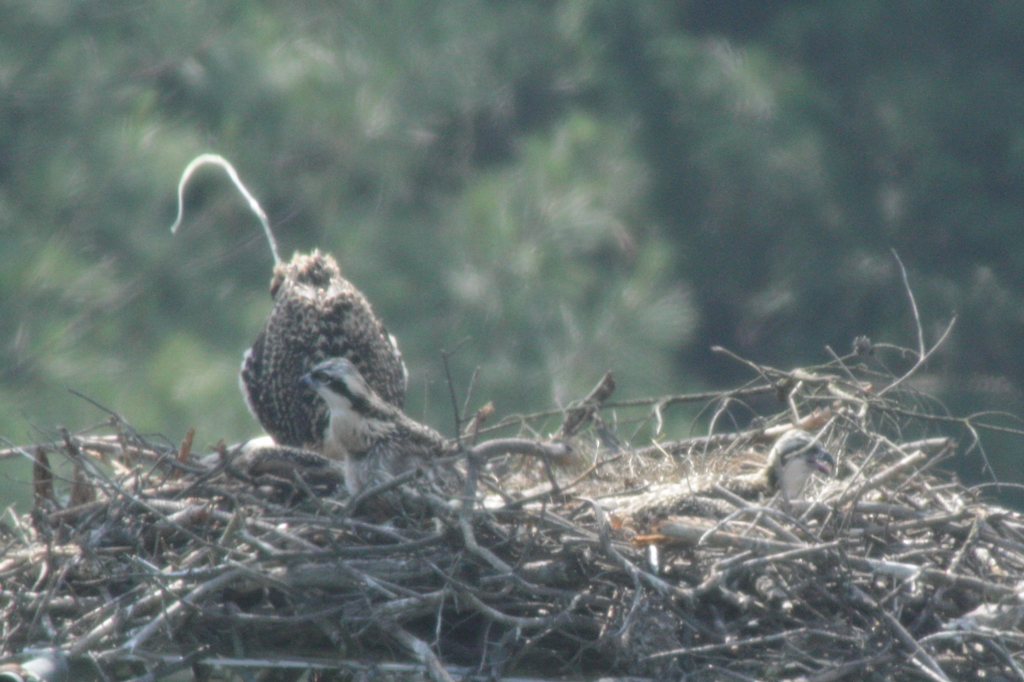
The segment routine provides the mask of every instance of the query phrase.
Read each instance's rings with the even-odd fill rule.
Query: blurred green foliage
[[[452,419],[439,354],[447,349],[460,392],[478,367],[473,406],[494,399],[500,413],[549,408],[581,396],[610,368],[624,397],[734,385],[747,370],[708,351],[716,343],[762,362],[786,367],[826,360],[826,344],[843,354],[855,335],[911,346],[916,335],[891,248],[905,261],[932,341],[954,310],[961,316],[955,334],[930,365],[927,386],[957,409],[1020,409],[1024,364],[1017,349],[1024,317],[1024,4],[1005,1],[931,3],[883,0],[756,2],[479,1],[205,2],[8,0],[0,9],[0,432],[15,443],[45,438],[56,424],[81,429],[105,418],[101,409],[65,391],[73,387],[146,431],[176,441],[193,425],[200,444],[241,440],[259,432],[237,392],[237,365],[269,311],[270,254],[253,217],[219,171],[202,171],[189,191],[184,229],[171,238],[177,176],[192,157],[210,150],[230,158],[269,214],[285,256],[318,247],[333,253],[399,340],[412,372],[410,412],[444,428]]]

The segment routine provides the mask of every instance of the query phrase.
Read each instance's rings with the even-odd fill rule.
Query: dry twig
[[[770,393],[785,385],[783,410],[746,429],[621,450],[609,457],[594,451],[596,413],[612,404],[595,398],[582,404],[563,441],[513,437],[482,441],[438,465],[465,468],[465,488],[456,499],[413,471],[354,498],[317,498],[314,487],[295,479],[291,498],[236,473],[225,448],[218,466],[194,453],[187,438],[180,446],[148,443],[119,420],[112,436],[66,434],[54,442],[0,452],[35,460],[36,509],[10,518],[0,554],[0,648],[7,657],[49,648],[90,669],[97,679],[153,679],[173,668],[314,668],[355,676],[370,667],[447,682],[455,677],[548,680],[578,674],[661,679],[711,671],[722,679],[800,678],[821,681],[885,674],[894,679],[962,679],[983,670],[990,677],[1019,674],[1024,634],[985,635],[948,629],[978,604],[1017,603],[1024,574],[1024,516],[984,501],[932,464],[956,446],[936,428],[955,426],[972,438],[993,425],[985,415],[949,417],[906,391],[906,377],[879,376],[836,356],[827,366],[784,371],[748,362],[759,380],[738,391],[711,394],[709,413],[727,416],[737,396]],[[692,491],[731,510],[718,515],[644,521],[608,518],[600,500],[695,476],[701,466],[721,474],[737,456],[753,457],[796,420],[814,432],[839,461],[836,479],[816,481],[806,500],[743,499],[719,484]],[[386,491],[408,504],[386,520],[364,514],[362,501]],[[617,415],[633,407],[649,420],[682,396],[616,404]],[[57,474],[68,462],[78,467],[75,490]],[[932,352],[919,343],[918,361]],[[475,424],[467,439],[485,433]]]

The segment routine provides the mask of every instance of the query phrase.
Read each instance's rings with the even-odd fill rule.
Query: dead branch
[[[198,452],[190,442],[151,444],[123,423],[108,422],[109,435],[65,433],[55,441],[0,452],[34,460],[35,510],[8,514],[0,531],[0,651],[19,661],[44,648],[95,671],[95,679],[152,679],[172,668],[313,669],[359,676],[376,670],[448,679],[555,680],[579,669],[610,677],[655,680],[703,671],[727,679],[849,680],[881,672],[895,679],[959,679],[1013,675],[1024,645],[1018,622],[997,636],[953,627],[979,607],[1017,609],[1024,581],[1024,516],[986,500],[937,466],[958,447],[942,428],[976,439],[991,429],[1021,435],[1012,423],[991,415],[952,416],[905,389],[909,384],[834,355],[829,365],[785,371],[742,360],[758,377],[751,385],[703,396],[719,429],[736,422],[737,396],[776,392],[784,398],[777,410],[746,426],[671,441],[629,444],[621,432],[653,421],[651,414],[685,395],[614,404],[598,391],[580,403],[571,420],[548,424],[562,439],[542,437],[539,413],[520,418],[521,432],[473,443],[485,430],[472,425],[465,450],[431,463],[462,475],[462,489],[442,488],[426,470],[393,477],[353,498],[338,484],[328,494],[285,466],[268,473],[277,484],[247,475],[224,447],[220,455]],[[761,466],[772,441],[796,424],[810,431],[837,460],[835,478],[814,475],[802,498],[783,502],[769,490],[743,495],[731,483]],[[675,486],[687,511],[623,514],[611,504]],[[614,405],[620,448],[608,454],[600,413]]]

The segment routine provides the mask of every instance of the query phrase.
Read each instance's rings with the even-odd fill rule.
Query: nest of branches
[[[330,475],[280,471],[255,477],[240,466],[232,448],[198,456],[187,442],[177,447],[149,442],[115,417],[109,435],[61,435],[52,442],[8,451],[34,460],[35,509],[0,526],[0,646],[6,659],[71,667],[76,678],[156,680],[189,668],[196,679],[221,679],[260,670],[261,679],[482,678],[584,679],[610,676],[676,680],[1022,679],[1021,589],[1024,572],[1024,516],[985,501],[935,464],[966,446],[941,435],[945,425],[970,436],[978,423],[942,416],[935,404],[907,391],[904,379],[871,372],[854,356],[820,367],[785,372],[754,365],[758,379],[737,391],[612,404],[610,377],[582,402],[562,413],[510,419],[484,429],[476,418],[464,432],[461,454],[445,465],[460,467],[466,489],[454,497],[431,488],[429,476],[406,475],[389,485],[402,504],[387,518],[361,511],[376,489],[353,501]],[[769,490],[756,500],[729,493],[730,463],[762,460],[775,435],[795,424],[814,433],[838,461],[833,478],[815,478],[800,499],[783,500]],[[684,482],[717,513],[625,520],[610,503],[670,482]],[[627,413],[654,425],[673,403],[706,403],[711,435],[630,446]],[[777,414],[730,429],[722,425],[759,401],[776,405]]]

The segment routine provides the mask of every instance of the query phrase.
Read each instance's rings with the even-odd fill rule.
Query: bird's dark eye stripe
[[[810,460],[823,461],[833,464],[835,463],[833,456],[826,450],[815,444],[808,447],[805,443],[803,447],[788,449],[782,453],[782,461],[790,461],[793,457],[802,455],[806,457]]]
[[[819,444],[805,441],[794,441],[785,445],[780,450],[779,454],[784,459],[788,459],[798,454],[806,454],[814,457],[831,459],[831,455],[823,448]]]
[[[325,383],[336,393],[347,398],[351,403],[354,411],[361,414],[369,414],[371,410],[368,400],[363,396],[354,394],[349,387],[347,382],[335,377],[327,377]]]
[[[808,451],[814,447],[809,448],[809,443],[797,441],[793,441],[784,445],[780,450],[780,454],[787,457],[803,451]]]

